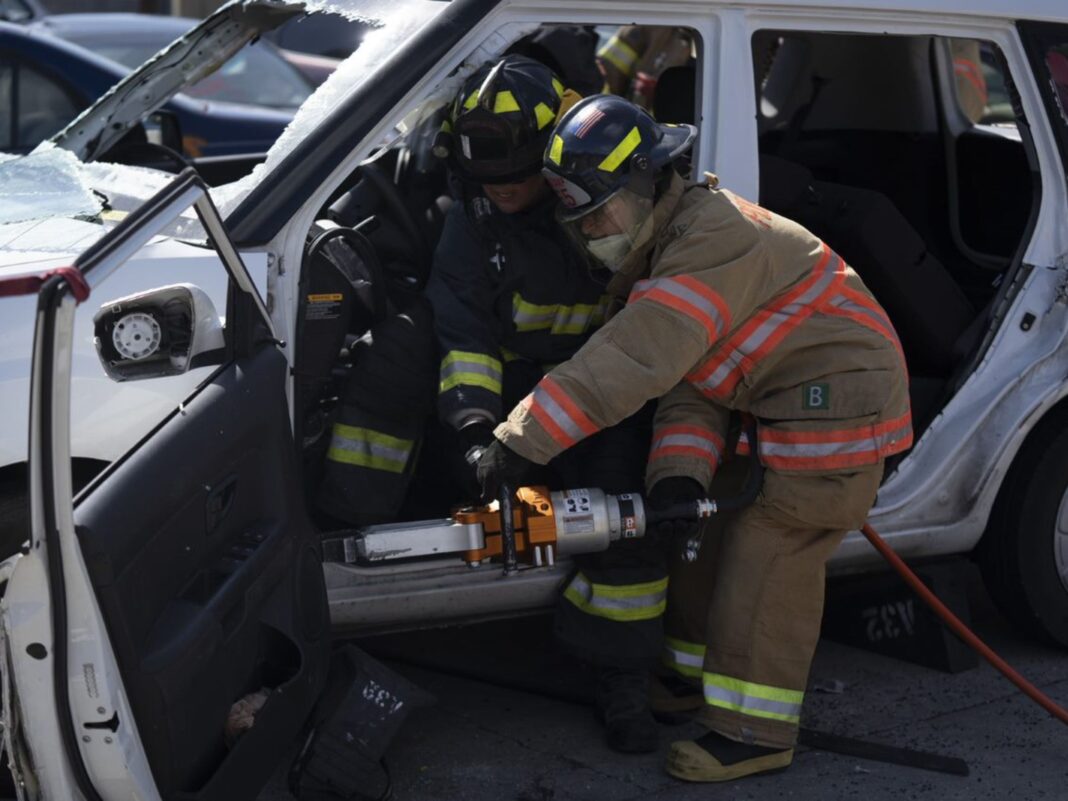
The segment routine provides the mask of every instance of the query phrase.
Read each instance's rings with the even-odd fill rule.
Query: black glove
[[[461,449],[466,462],[474,468],[478,463],[482,455],[494,440],[493,427],[488,423],[480,421],[463,425],[458,431]]]
[[[491,501],[496,498],[502,484],[508,484],[514,487],[520,485],[533,467],[533,463],[494,439],[482,456],[477,465],[477,477],[482,490],[483,500]]]
[[[648,496],[648,506],[652,512],[661,512],[681,503],[689,503],[705,497],[706,493],[701,484],[693,478],[681,476],[674,476],[659,480],[653,487]],[[696,533],[700,524],[699,520],[668,519],[660,521],[651,527],[653,535],[663,538],[687,538]]]

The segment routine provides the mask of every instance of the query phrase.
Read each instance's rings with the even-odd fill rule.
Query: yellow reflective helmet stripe
[[[555,119],[556,115],[549,106],[542,102],[536,105],[534,110],[537,120],[539,130],[540,130],[552,123]]]
[[[637,147],[641,141],[641,135],[636,125],[627,135],[604,159],[598,166],[598,169],[608,172],[614,172],[623,162]]]
[[[564,142],[559,135],[554,135],[552,143],[550,147],[549,158],[552,162],[558,165],[561,165],[563,146]]]
[[[554,77],[552,80],[552,84],[555,91],[558,96],[562,98],[565,90],[563,85],[561,81]]]
[[[496,94],[494,101],[493,113],[503,113],[520,111],[520,107],[511,91],[501,91]]]
[[[474,108],[478,101],[479,97],[479,90],[475,89],[466,99],[463,104],[463,108],[466,110],[470,110]]]

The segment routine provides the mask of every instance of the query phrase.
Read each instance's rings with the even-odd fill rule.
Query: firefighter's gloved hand
[[[483,454],[495,440],[493,433],[493,427],[488,423],[480,421],[475,421],[462,426],[458,431],[461,448],[466,462],[475,469]]]
[[[648,506],[652,512],[661,512],[679,504],[688,504],[706,496],[706,492],[700,483],[693,478],[681,476],[674,476],[662,479],[654,485],[648,496]],[[656,523],[652,533],[663,539],[687,538],[696,533],[700,524],[700,520],[668,519]]]
[[[477,476],[482,490],[483,500],[491,501],[496,498],[502,484],[508,484],[514,487],[521,485],[525,478],[532,471],[533,463],[494,439],[482,456],[477,465]]]

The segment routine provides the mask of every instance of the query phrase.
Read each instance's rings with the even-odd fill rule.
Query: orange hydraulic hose
[[[998,670],[1024,693],[1062,723],[1068,724],[1068,711],[1056,703],[1018,673],[976,635],[946,607],[887,544],[869,524],[865,523],[862,528],[862,532],[875,548],[909,585],[934,611],[954,633]]]

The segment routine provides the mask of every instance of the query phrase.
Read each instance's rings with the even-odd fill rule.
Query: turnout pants
[[[663,658],[665,666],[702,684],[705,705],[698,717],[713,730],[736,741],[786,748],[795,745],[810,664],[819,635],[824,599],[825,564],[848,531],[861,527],[874,501],[883,468],[882,462],[852,472],[827,475],[785,475],[767,470],[762,493],[754,504],[731,515],[708,521],[697,561],[684,563],[673,547]],[[733,460],[716,477],[711,494],[729,495],[741,485],[748,460]]]
[[[356,356],[333,423],[324,472],[316,500],[317,509],[331,518],[328,524],[359,526],[393,520],[404,500],[413,473],[424,424],[433,407],[435,383],[437,379],[436,349],[430,309],[426,301],[419,301],[374,326],[369,340],[356,345]]]

